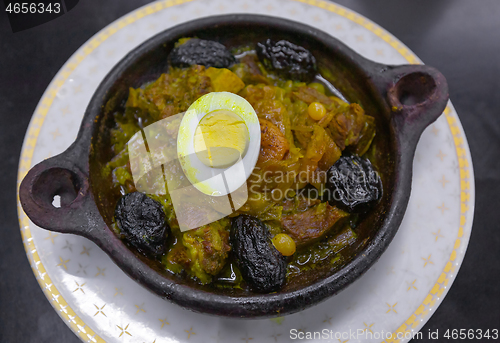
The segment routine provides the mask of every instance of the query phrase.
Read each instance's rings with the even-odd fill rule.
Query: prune
[[[314,56],[306,49],[302,47],[285,40],[281,40],[277,42],[267,39],[266,41],[257,43],[256,51],[259,58],[266,68],[276,71],[279,75],[289,79],[307,82],[309,82],[313,80],[317,72],[316,61]]]
[[[285,281],[287,264],[286,258],[273,246],[268,228],[258,218],[248,215],[241,215],[232,219],[232,225],[230,237],[233,251],[237,265],[241,272],[244,280],[249,284],[254,291],[265,293],[277,291],[282,287]]]
[[[369,209],[382,195],[382,183],[378,174],[368,159],[362,158],[353,154],[354,155],[343,156],[328,170],[326,186],[329,191],[327,195],[329,199],[330,204],[338,206],[350,212],[363,212]]]
[[[170,55],[170,62],[172,66],[179,67],[187,67],[193,65],[203,65],[207,67],[226,68],[234,64],[236,60],[233,55],[229,52],[225,46],[217,42],[195,38],[191,38],[173,49]]]
[[[132,192],[121,197],[117,204],[115,211],[115,216],[118,226],[128,242],[140,250],[146,253],[155,255],[164,253],[168,227],[162,205],[157,201],[140,192]]]

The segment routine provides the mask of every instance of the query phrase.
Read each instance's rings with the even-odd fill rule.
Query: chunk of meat
[[[341,157],[342,153],[340,149],[326,131],[324,129],[325,133],[324,137],[325,141],[324,145],[322,149],[324,152],[320,160],[316,163],[312,161],[308,160],[304,161],[304,165],[310,169],[304,169],[307,173],[308,178],[307,180],[314,186],[319,190],[327,181],[327,172],[330,168]],[[316,169],[312,169],[316,167]]]
[[[313,102],[320,102],[329,110],[336,107],[336,102],[324,94],[320,92],[316,89],[311,87],[298,87],[297,91],[293,92],[294,97],[307,103],[308,105]]]
[[[373,117],[366,115],[363,109],[360,105],[355,103],[345,106],[341,112],[337,113],[333,119],[329,122],[328,127],[332,135],[333,139],[339,148],[343,150],[348,146],[353,146],[356,152],[362,155],[368,148],[375,134],[375,121]]]
[[[258,62],[257,55],[249,54],[240,59],[240,62],[244,65],[243,76],[243,81],[247,84],[270,84],[269,80],[263,75],[259,67]]]
[[[342,152],[338,146],[327,133],[325,136],[326,145],[325,143],[325,151],[321,159],[318,163],[318,168],[322,171],[327,171],[341,156]]]
[[[138,107],[146,109],[152,116],[155,121],[187,110],[190,105],[201,96],[210,92],[214,91],[211,80],[206,74],[205,66],[195,65],[187,69],[174,69],[168,74],[163,74],[153,83],[144,89],[136,89],[138,99],[131,98],[132,92],[127,102],[127,107]]]
[[[259,119],[261,131],[261,147],[259,157],[259,162],[265,162],[271,160],[276,160],[278,161],[283,159],[285,155],[289,150],[289,144],[287,140],[283,134],[278,127],[268,120],[264,119]]]
[[[280,88],[261,84],[262,85],[249,85],[240,93],[252,106],[256,112],[257,116],[262,119],[265,119],[273,123],[281,132],[286,137],[290,140],[293,138],[290,128],[291,125],[289,115],[286,107],[277,94],[281,92]]]
[[[326,131],[321,127],[315,124],[313,134],[310,139],[307,146],[304,157],[302,160],[301,167],[296,180],[299,184],[316,183],[321,182],[317,178],[315,173],[319,163],[325,153],[327,140],[328,136]]]
[[[320,203],[320,199],[313,199],[300,195],[297,196],[291,199],[286,199],[282,201],[282,212],[286,213],[294,211],[297,212],[301,212],[305,211],[311,207]]]
[[[258,61],[256,55],[245,55],[244,57],[239,60],[246,65],[251,73],[251,74],[258,75],[262,75],[262,73],[258,66]]]
[[[205,274],[216,275],[224,266],[230,250],[229,239],[229,225],[225,220],[223,225],[218,221],[207,225],[203,226],[196,230],[191,230],[185,233],[182,238],[183,244],[187,249],[187,256],[192,262],[190,268],[192,274],[197,276],[202,281]]]
[[[184,269],[188,269],[192,261],[191,261],[187,255],[187,249],[180,243],[178,243],[173,245],[173,246],[168,252],[163,261],[175,272],[180,272]]]
[[[348,217],[349,214],[337,208],[329,205],[329,203],[321,203],[304,212],[300,213],[283,216],[281,221],[283,230],[283,232],[288,234],[295,242],[298,248],[302,247],[319,240],[331,231],[331,229],[341,220]]]

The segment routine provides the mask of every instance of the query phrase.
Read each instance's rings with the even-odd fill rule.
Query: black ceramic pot
[[[412,164],[416,146],[423,129],[437,119],[444,109],[448,99],[448,90],[445,78],[435,69],[422,65],[388,66],[368,61],[331,36],[314,28],[283,19],[254,15],[225,15],[192,21],[167,30],[150,39],[132,51],[114,67],[97,89],[88,106],[76,141],[63,153],[42,162],[31,169],[22,182],[19,192],[23,209],[33,222],[44,229],[85,236],[102,248],[123,271],[152,292],[181,306],[199,312],[232,317],[269,317],[296,312],[336,294],[367,271],[387,247],[398,230],[407,206],[411,188]],[[350,252],[350,258],[340,270],[315,270],[295,279],[276,294],[258,294],[229,289],[224,290],[201,286],[184,278],[164,272],[161,268],[133,250],[117,237],[109,227],[117,199],[116,195],[109,195],[110,181],[102,179],[100,171],[110,157],[109,131],[113,118],[109,113],[123,105],[130,87],[137,87],[147,81],[154,80],[167,69],[167,57],[178,38],[191,36],[218,41],[229,47],[247,45],[269,38],[276,40],[286,39],[310,50],[316,58],[320,71],[349,101],[360,103],[367,114],[376,117],[377,127],[375,163],[378,167],[384,183],[384,197],[357,228],[361,238]],[[52,207],[54,195],[61,195],[61,208]]]

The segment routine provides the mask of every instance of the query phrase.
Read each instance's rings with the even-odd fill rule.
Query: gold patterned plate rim
[[[406,342],[405,334],[420,330],[431,315],[442,301],[452,284],[464,257],[471,231],[474,208],[474,196],[475,192],[473,171],[470,153],[463,129],[451,103],[443,111],[452,136],[458,164],[460,185],[460,213],[458,233],[451,253],[440,275],[421,304],[417,306],[413,312],[384,342]],[[165,0],[146,5],[126,15],[112,23],[95,35],[78,50],[61,69],[52,81],[41,99],[30,122],[22,148],[18,171],[18,187],[23,178],[31,167],[33,155],[44,120],[59,90],[83,60],[105,41],[120,30],[142,18],[171,7],[200,0]],[[32,268],[43,291],[57,312],[75,334],[84,341],[93,342],[106,342],[87,325],[72,309],[53,284],[37,252],[30,229],[30,222],[22,209],[17,194],[18,213],[21,232],[26,253],[32,261]],[[411,64],[421,63],[417,56],[387,31],[355,12],[334,3],[322,0],[286,0],[292,2],[298,2],[334,13],[351,21],[368,30],[388,44]]]

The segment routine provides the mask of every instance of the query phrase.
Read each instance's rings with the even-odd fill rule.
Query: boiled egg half
[[[201,97],[192,104],[185,113],[180,125],[177,140],[177,152],[180,163],[185,174],[189,180],[199,191],[212,196],[222,196],[232,193],[245,184],[255,166],[259,155],[261,138],[259,121],[254,109],[247,100],[233,93],[227,92],[212,92]]]

